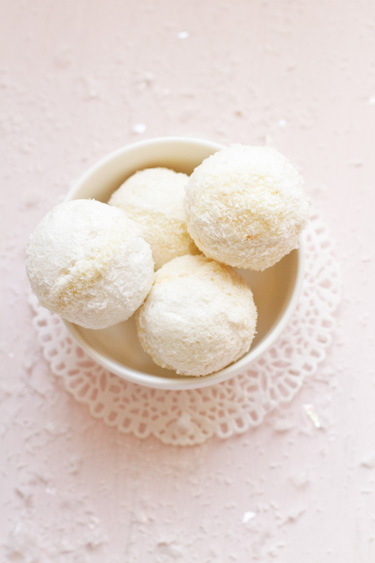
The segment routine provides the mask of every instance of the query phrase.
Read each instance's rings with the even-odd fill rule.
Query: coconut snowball
[[[255,333],[257,314],[251,291],[242,278],[231,268],[202,256],[185,256],[176,258],[164,266],[156,273],[153,286],[145,302],[136,315],[138,335],[143,348],[159,366],[173,370],[182,375],[202,376],[218,371],[243,356],[249,349]]]
[[[185,186],[188,179],[188,175],[165,168],[160,167],[147,169],[137,172],[123,183],[121,187],[113,193],[108,203],[122,209],[133,220],[142,226],[144,239],[150,244],[152,251],[156,269],[176,257],[188,254],[197,254],[198,250],[188,233],[186,225],[186,217],[183,203]]]
[[[308,203],[302,190],[303,180],[297,171],[282,154],[271,148],[237,145],[218,152],[206,159],[195,169],[186,186],[185,207],[187,218],[188,231],[199,249],[206,255],[231,266],[261,271],[275,264],[284,256],[297,247],[300,235],[308,219]]]
[[[90,329],[101,329],[128,319],[142,303],[151,287],[153,279],[153,262],[150,246],[140,237],[140,228],[134,223],[120,210],[94,200],[83,199],[65,202],[55,207],[44,217],[30,237],[27,246],[27,259],[26,266],[31,285],[41,304],[66,320]]]

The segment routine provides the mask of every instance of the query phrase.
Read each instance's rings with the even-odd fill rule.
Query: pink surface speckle
[[[375,39],[375,7],[366,1],[232,2],[115,1],[35,2],[3,0],[0,21],[0,202],[1,308],[0,447],[0,561],[118,563],[187,561],[192,562],[370,562],[375,559],[374,364],[374,223]],[[343,278],[343,301],[338,312],[336,336],[324,364],[293,401],[255,430],[225,441],[213,440],[194,448],[169,448],[150,438],[144,441],[117,432],[91,417],[87,409],[73,400],[49,371],[37,344],[27,297],[24,251],[27,236],[50,207],[62,199],[73,182],[92,164],[116,148],[139,139],[169,134],[198,135],[222,143],[271,144],[289,157],[303,172],[308,192],[332,230]]]

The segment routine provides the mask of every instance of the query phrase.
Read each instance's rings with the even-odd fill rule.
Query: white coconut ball
[[[120,208],[133,220],[142,226],[144,239],[150,244],[153,254],[156,269],[176,257],[188,254],[195,254],[199,252],[187,231],[185,210],[183,202],[188,175],[165,168],[159,167],[139,171],[125,181],[112,195],[108,203]]]
[[[134,223],[120,210],[97,201],[84,199],[65,202],[55,207],[44,217],[30,237],[27,246],[27,272],[34,292],[43,306],[58,314],[66,320],[90,329],[101,329],[128,319],[142,303],[151,287],[153,279],[153,261],[150,247],[141,237],[139,227]]]
[[[261,271],[277,263],[280,259],[298,246],[299,238],[308,218],[308,202],[302,190],[303,181],[301,176],[285,157],[273,148],[237,145],[222,150],[207,158],[195,169],[186,186],[185,207],[187,218],[188,231],[198,247],[205,255],[231,266]]]
[[[136,315],[138,335],[143,348],[159,366],[173,370],[182,375],[202,376],[218,371],[243,356],[249,349],[255,333],[257,314],[251,291],[242,278],[231,268],[202,256],[183,256],[175,259],[162,267],[156,274],[152,288],[145,302]]]

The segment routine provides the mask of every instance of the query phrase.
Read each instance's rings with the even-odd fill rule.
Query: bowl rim
[[[212,374],[198,377],[194,376],[177,376],[173,378],[150,374],[131,368],[103,355],[86,341],[80,332],[80,327],[70,322],[63,320],[70,333],[81,347],[93,360],[104,368],[118,376],[122,379],[143,386],[164,390],[187,390],[208,387],[229,379],[245,371],[271,347],[279,337],[289,322],[301,295],[304,277],[305,255],[305,247],[304,234],[302,233],[299,241],[296,278],[289,300],[284,311],[276,323],[256,347],[234,363]],[[74,197],[79,188],[93,175],[104,166],[121,155],[134,149],[162,143],[175,142],[195,145],[198,143],[209,148],[222,149],[224,145],[205,139],[190,137],[166,136],[168,137],[157,137],[132,143],[114,151],[97,162],[86,171],[74,184],[67,194],[65,200],[75,199]]]
[[[72,187],[68,191],[64,199],[64,202],[74,198],[72,197],[82,184],[83,184],[93,175],[104,166],[121,155],[138,148],[144,148],[162,143],[167,143],[171,142],[180,144],[185,143],[193,145],[199,144],[208,148],[215,148],[218,150],[225,148],[225,145],[210,140],[197,137],[171,136],[163,136],[161,137],[155,137],[128,144],[113,151],[96,162],[92,165],[74,182]]]

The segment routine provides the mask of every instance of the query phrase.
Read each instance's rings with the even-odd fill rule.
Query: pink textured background
[[[0,562],[190,562],[371,562],[375,560],[375,480],[374,275],[375,19],[375,4],[364,0],[209,1],[81,0],[67,2],[2,0],[0,26],[1,329],[0,432],[1,461]],[[87,167],[111,151],[134,140],[170,134],[194,134],[221,142],[270,143],[290,157],[305,175],[307,189],[331,229],[343,274],[343,302],[337,314],[335,341],[322,368],[283,412],[272,415],[260,429],[225,441],[213,440],[200,447],[183,449],[167,447],[152,439],[142,441],[120,434],[92,418],[85,407],[75,402],[50,373],[39,351],[26,298],[28,286],[24,269],[24,248],[27,235]],[[311,402],[325,427],[317,431],[302,409]],[[141,123],[147,129],[140,135],[132,127]],[[245,512],[256,513],[246,524],[242,521]]]

